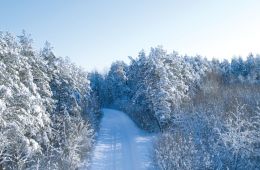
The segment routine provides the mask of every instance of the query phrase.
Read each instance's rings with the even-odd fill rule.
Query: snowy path
[[[135,124],[125,113],[118,111],[110,109],[103,109],[104,116],[101,121],[101,125],[99,134],[96,146],[94,150],[94,155],[92,161],[91,170],[133,170],[152,169],[151,162],[151,154],[152,140],[154,139],[154,135],[145,132],[139,129]]]

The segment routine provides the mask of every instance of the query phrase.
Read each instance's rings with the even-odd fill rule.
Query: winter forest
[[[101,129],[100,124],[102,118],[106,117],[102,108],[116,109],[125,113],[142,132],[155,135],[149,154],[152,169],[168,170],[183,169],[260,169],[260,56],[249,54],[246,59],[236,58],[221,61],[214,59],[210,60],[199,56],[183,56],[174,51],[169,53],[160,46],[151,49],[148,54],[141,50],[138,56],[130,57],[129,65],[122,61],[115,61],[107,72],[101,73],[97,71],[87,72],[74,64],[69,59],[55,56],[52,46],[47,42],[41,50],[34,49],[32,38],[24,32],[19,37],[6,32],[0,32],[0,169],[7,170],[11,169],[18,170],[28,169],[51,170],[62,170],[91,169],[92,160],[95,146]],[[142,153],[134,153],[132,158]],[[115,120],[114,124],[122,125]],[[108,119],[113,119],[112,113]],[[119,113],[113,115],[120,117]]]

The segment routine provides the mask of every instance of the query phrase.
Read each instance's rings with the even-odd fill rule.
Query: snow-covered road
[[[101,121],[101,125],[99,134],[96,145],[94,151],[94,155],[92,159],[92,163],[91,168],[93,170],[133,170],[152,169],[151,152],[152,142],[154,139],[154,135],[143,131],[139,129],[131,119],[124,113],[116,110],[108,109],[103,109],[104,116]]]

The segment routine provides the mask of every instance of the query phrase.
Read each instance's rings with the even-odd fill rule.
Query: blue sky
[[[113,61],[118,60],[128,61],[128,56],[136,57],[141,49],[149,52],[150,47],[161,45],[169,52],[175,50],[182,54],[194,55],[199,54],[203,56],[219,58],[230,58],[236,55],[246,56],[249,52],[256,53],[260,53],[260,0],[95,0],[16,0],[0,0],[0,30],[18,34],[24,29],[31,34],[34,40],[34,44],[36,48],[41,48],[46,40],[50,41],[54,48],[55,54],[59,56],[69,56],[73,62],[89,70],[96,69],[101,70],[109,66]]]

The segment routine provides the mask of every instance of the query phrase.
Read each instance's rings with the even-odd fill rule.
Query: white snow
[[[151,151],[152,145],[155,135],[144,131],[139,129],[135,124],[125,113],[118,111],[110,109],[103,109],[104,116],[101,121],[100,131],[94,151],[91,168],[93,170],[132,170],[153,169],[152,164]]]

